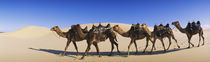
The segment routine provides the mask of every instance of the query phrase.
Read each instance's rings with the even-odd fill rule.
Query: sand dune
[[[132,51],[130,56],[126,58],[127,47],[131,39],[123,37],[122,36],[118,34],[117,36],[118,40],[119,48],[122,53],[120,54],[116,52],[116,48],[114,51],[114,56],[107,56],[109,53],[111,49],[111,45],[108,39],[104,42],[99,43],[99,46],[102,56],[101,58],[98,57],[94,46],[92,46],[90,52],[87,57],[86,56],[84,60],[80,60],[78,59],[82,56],[76,56],[76,52],[72,43],[70,45],[67,51],[67,55],[63,57],[59,56],[64,50],[64,48],[66,44],[66,39],[64,38],[59,37],[55,32],[50,31],[50,28],[41,27],[35,26],[29,26],[20,29],[13,32],[4,33],[0,33],[0,62],[209,62],[210,53],[208,52],[210,51],[209,47],[210,47],[209,43],[210,31],[208,30],[204,30],[204,35],[206,39],[205,42],[206,42],[204,46],[190,48],[191,49],[186,48],[188,45],[187,41],[187,37],[185,34],[181,33],[176,29],[174,29],[174,33],[176,38],[178,42],[181,47],[180,49],[177,49],[177,47],[174,41],[175,40],[172,40],[172,44],[170,50],[164,53],[162,50],[163,50],[162,46],[159,40],[158,40],[156,45],[157,49],[153,54],[143,53],[141,53],[142,51],[145,47],[145,39],[141,40],[137,40],[137,42],[139,53],[134,55],[135,51],[134,45],[132,45],[130,50]],[[85,50],[87,45],[85,39],[84,41],[78,42],[77,43],[80,54],[83,54]],[[111,23],[111,26],[115,25],[119,25],[121,27],[126,31],[130,28],[130,25],[126,24],[115,23]],[[198,35],[194,35],[192,39],[192,42],[197,46],[198,42]],[[93,24],[89,24],[83,24],[82,27],[88,26],[88,30],[89,29],[91,28]],[[167,48],[168,46],[168,39],[164,39],[164,41],[166,45]],[[69,27],[62,29],[62,31],[68,31]],[[147,50],[148,51],[150,51],[151,47],[151,42]],[[108,23],[102,23],[102,25],[106,25]],[[150,28],[148,28],[152,31],[154,29]],[[96,23],[93,25],[98,25],[98,23]]]

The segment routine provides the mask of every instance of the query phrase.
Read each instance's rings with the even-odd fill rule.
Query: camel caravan
[[[65,56],[67,48],[72,41],[77,52],[77,55],[79,55],[78,48],[76,43],[80,41],[85,40],[87,41],[87,47],[85,51],[85,52],[81,58],[82,60],[85,57],[91,48],[91,45],[94,45],[96,49],[98,56],[101,57],[100,51],[98,45],[99,42],[102,42],[106,40],[108,38],[111,44],[111,51],[109,55],[110,56],[111,56],[115,46],[117,47],[117,52],[120,53],[118,46],[117,36],[115,35],[119,34],[124,37],[129,38],[131,39],[129,44],[128,47],[127,56],[129,56],[130,48],[130,46],[134,43],[136,49],[136,53],[137,55],[138,51],[136,40],[146,39],[146,46],[143,51],[144,54],[147,48],[150,41],[152,44],[152,48],[150,52],[148,53],[152,53],[154,49],[155,51],[156,49],[155,44],[157,39],[161,41],[163,47],[163,51],[166,52],[170,47],[172,42],[171,41],[172,39],[175,40],[178,49],[180,47],[178,43],[178,42],[173,33],[173,31],[170,27],[169,24],[166,24],[165,26],[161,24],[159,25],[154,25],[154,27],[153,31],[150,31],[146,24],[139,24],[141,23],[133,24],[131,25],[129,30],[128,31],[124,31],[119,25],[114,25],[112,28],[110,24],[108,24],[105,26],[104,26],[99,23],[99,25],[97,26],[93,25],[91,29],[89,30],[87,29],[87,25],[85,28],[81,28],[80,24],[74,25],[71,26],[71,30],[70,28],[69,31],[65,32],[61,31],[61,29],[57,26],[53,26],[55,27],[51,28],[51,31],[55,31],[58,35],[64,38],[67,38],[67,42],[63,53],[62,56]],[[190,42],[191,39],[193,35],[198,34],[199,34],[199,44],[196,46],[198,47],[200,46],[201,38],[203,39],[203,45],[205,44],[204,41],[203,30],[201,26],[200,21],[197,21],[197,23],[193,22],[191,23],[189,22],[186,27],[187,28],[182,28],[178,21],[174,21],[176,22],[172,22],[172,26],[173,24],[181,33],[185,33],[187,35],[188,41],[188,48],[190,48],[190,46],[194,47],[194,44]],[[167,46],[166,48],[163,39],[164,38],[168,38],[169,42],[168,48]]]

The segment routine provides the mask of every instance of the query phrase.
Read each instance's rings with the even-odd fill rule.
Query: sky
[[[115,23],[134,24],[138,22],[141,23],[145,23],[149,26],[154,26],[155,24],[159,25],[160,23],[165,24],[170,23],[174,21],[180,21],[181,25],[184,27],[186,26],[187,22],[197,21],[201,21],[202,26],[205,27],[210,27],[210,0],[0,0],[0,32],[11,32],[16,30],[25,26],[39,26],[46,27],[50,28],[56,25],[60,26],[62,28],[69,27],[74,24],[78,24],[99,23]]]

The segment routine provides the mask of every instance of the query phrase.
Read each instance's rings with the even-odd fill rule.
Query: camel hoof
[[[177,47],[180,48],[180,46]]]
[[[203,43],[202,46],[204,45]]]
[[[199,47],[201,45],[196,46]]]
[[[81,60],[84,59],[85,56],[83,56],[79,59]]]
[[[99,59],[100,58],[103,56],[99,55]]]
[[[141,52],[144,53],[145,53],[145,51]]]
[[[187,48],[191,48],[189,47],[191,46],[187,47]]]

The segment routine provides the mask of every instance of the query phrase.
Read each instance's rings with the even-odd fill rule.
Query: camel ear
[[[120,25],[114,25],[118,27]]]

